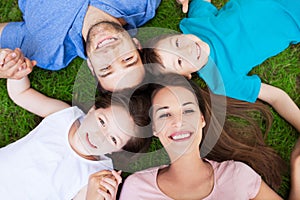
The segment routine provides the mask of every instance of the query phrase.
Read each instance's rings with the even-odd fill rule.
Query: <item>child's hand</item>
[[[176,3],[182,4],[182,11],[183,13],[187,13],[188,11],[189,0],[175,0],[178,2]]]
[[[5,49],[1,49],[0,52],[0,78],[20,79],[29,74],[32,70],[33,66],[37,65],[36,64],[36,61],[31,61],[27,58],[25,58],[23,54],[19,48],[14,49],[16,50]]]
[[[104,170],[103,171],[97,172],[91,175],[89,178],[88,186],[87,191],[86,200],[115,200],[119,184],[121,183],[122,179],[120,175],[121,172],[120,172]]]

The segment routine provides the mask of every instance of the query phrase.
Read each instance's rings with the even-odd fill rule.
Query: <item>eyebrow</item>
[[[181,105],[184,106],[191,104],[194,105],[194,103],[192,102],[187,102]]]
[[[156,113],[161,110],[168,109],[169,109],[169,106],[166,106],[159,108],[154,112]],[[185,102],[187,103],[183,103],[182,106],[186,106],[191,104],[194,105],[194,103],[192,102]]]
[[[156,113],[161,110],[168,109],[169,107],[170,106],[165,106],[163,107],[162,107],[156,110],[155,113]]]

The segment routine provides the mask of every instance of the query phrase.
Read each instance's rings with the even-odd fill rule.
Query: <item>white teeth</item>
[[[185,133],[183,134],[177,135],[170,137],[174,140],[178,140],[186,138],[190,136],[190,133]]]
[[[98,44],[98,48],[100,48],[106,45],[115,41],[116,41],[116,38],[108,38],[110,39],[106,39]]]

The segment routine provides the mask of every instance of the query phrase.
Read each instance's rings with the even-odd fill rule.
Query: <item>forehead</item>
[[[180,105],[186,102],[192,102],[196,104],[197,104],[197,102],[194,94],[189,90],[183,87],[175,86],[168,86],[161,89],[157,92],[153,98],[153,104],[164,105],[175,104],[173,103],[180,104]]]
[[[180,35],[172,35],[168,36],[159,40],[155,46],[156,47],[164,48],[165,45],[169,45],[173,42],[176,42],[176,40],[179,36],[180,38]]]
[[[106,122],[109,127],[110,130],[109,131],[115,133],[113,134],[124,133],[127,135],[132,135],[134,130],[134,122],[132,117],[128,111],[125,107],[125,106],[116,105],[112,105],[108,108],[102,109],[97,109],[98,115],[104,115],[106,119]]]

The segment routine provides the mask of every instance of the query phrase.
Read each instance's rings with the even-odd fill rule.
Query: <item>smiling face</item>
[[[192,92],[182,87],[172,86],[168,87],[165,87],[159,90],[154,96],[152,100],[153,110],[153,115],[152,113],[154,135],[158,137],[170,156],[171,160],[178,158],[178,156],[191,151],[198,150],[202,137],[202,129],[205,125],[204,119],[201,113],[196,99]]]
[[[91,70],[97,78],[102,87],[106,90],[111,91],[115,91],[133,87],[139,84],[144,79],[145,71],[141,59],[133,39],[130,36],[123,28],[113,23],[105,22],[97,24],[90,29],[87,40],[87,46],[88,64]]]
[[[80,154],[87,155],[101,155],[118,151],[126,144],[131,137],[130,134],[132,134],[134,130],[134,123],[132,118],[127,111],[123,107],[119,106],[111,106],[105,109],[101,108],[94,110],[96,109],[91,109],[86,116],[74,135],[74,139],[77,143],[76,147]]]
[[[204,42],[197,37],[193,35],[188,34],[188,35],[183,34],[179,35],[176,35],[165,38],[158,42],[155,46],[155,52],[159,57],[162,63],[162,69],[159,69],[164,73],[171,73],[169,72],[175,73],[189,77],[191,73],[195,72],[202,68],[207,62],[210,51],[208,44]]]

